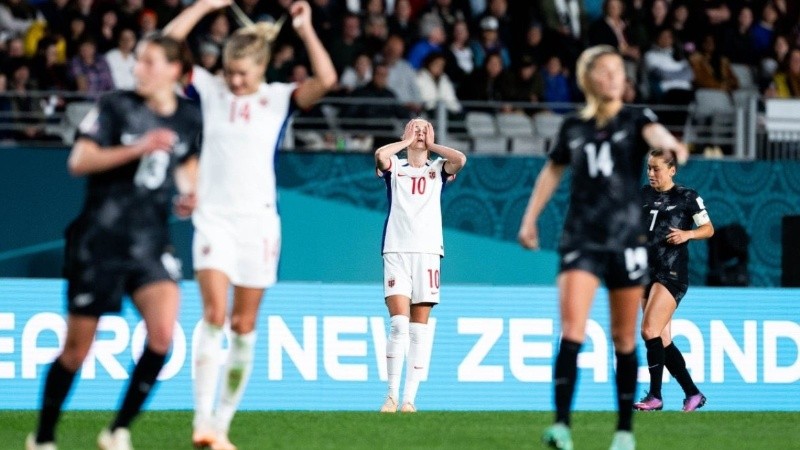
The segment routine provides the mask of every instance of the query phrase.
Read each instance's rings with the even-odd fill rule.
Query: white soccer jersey
[[[296,88],[296,84],[276,83],[262,83],[257,92],[249,95],[236,96],[231,93],[222,78],[214,76],[200,67],[194,67],[187,92],[190,96],[193,89],[199,96],[202,106],[204,124],[199,176],[198,197],[200,208],[230,212],[251,212],[265,207],[271,208],[276,206],[276,186],[274,162],[277,156],[277,150],[292,110],[292,94]]]
[[[444,256],[441,205],[441,196],[446,179],[443,175],[443,166],[447,160],[440,158],[426,163],[423,167],[417,168],[411,167],[407,160],[392,156],[389,167],[383,174],[389,198],[389,211],[384,230],[382,253],[429,253]]]

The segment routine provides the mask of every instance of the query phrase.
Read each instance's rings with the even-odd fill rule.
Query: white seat
[[[500,114],[496,116],[499,134],[503,136],[528,138],[533,137],[534,132],[532,124],[528,116],[521,114]]]
[[[515,155],[546,155],[546,141],[539,137],[530,136],[528,137],[511,137],[511,152]]]
[[[695,104],[696,102],[695,116],[704,117],[714,116],[720,114],[733,114],[733,105],[731,97],[725,91],[714,89],[701,88],[696,90],[695,95]]]
[[[48,134],[60,136],[64,144],[71,145],[74,143],[75,135],[80,124],[88,113],[94,106],[94,102],[88,101],[75,101],[67,104],[61,121],[57,124],[46,126],[45,130]]]
[[[756,87],[754,79],[753,70],[749,65],[743,64],[731,64],[731,68],[739,83],[739,88],[746,89],[750,89]]]
[[[491,114],[483,112],[468,112],[465,119],[466,123],[467,131],[470,137],[476,138],[474,137],[496,136],[497,132],[494,119]]]
[[[544,152],[547,152],[557,137],[564,119],[563,116],[546,112],[544,113],[540,113],[534,116],[533,121],[536,136],[544,140]]]
[[[475,137],[473,140],[473,152],[479,154],[492,154],[499,155],[508,153],[507,139],[504,137]]]

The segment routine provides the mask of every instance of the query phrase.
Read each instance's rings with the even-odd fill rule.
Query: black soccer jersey
[[[571,166],[572,175],[570,201],[560,245],[561,250],[572,250],[577,249],[620,252],[627,248],[643,246],[647,240],[641,226],[640,185],[645,155],[649,148],[642,135],[643,127],[658,120],[649,109],[624,107],[605,127],[597,128],[595,119],[586,121],[576,116],[567,117],[562,126],[557,141],[549,153],[552,163]]]
[[[656,280],[660,278],[674,280],[683,284],[688,284],[688,247],[687,243],[676,245],[667,243],[666,239],[672,228],[683,230],[689,230],[693,228],[693,223],[700,225],[708,222],[708,216],[702,198],[692,189],[682,186],[676,185],[664,192],[659,192],[647,184],[642,188],[643,202],[643,224],[648,232],[648,254],[652,277]]]
[[[93,250],[101,254],[123,256],[131,252],[139,254],[161,252],[166,242],[167,222],[171,206],[171,200],[175,187],[173,174],[175,167],[199,152],[200,137],[202,128],[202,117],[199,107],[193,102],[179,98],[177,110],[170,116],[163,117],[156,114],[145,105],[144,99],[134,92],[126,91],[115,91],[103,96],[79,126],[79,137],[94,140],[100,147],[107,147],[131,144],[148,132],[156,128],[169,128],[177,134],[178,140],[171,150],[155,151],[127,164],[102,172],[89,175],[83,209],[75,225],[93,235],[124,237],[128,239],[100,239]]]

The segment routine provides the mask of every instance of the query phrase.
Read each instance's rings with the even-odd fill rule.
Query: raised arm
[[[447,160],[444,165],[444,169],[447,174],[454,175],[462,169],[466,163],[467,158],[464,153],[455,149],[434,143],[434,130],[431,123],[427,123],[426,143],[428,150],[438,154]]]
[[[199,164],[199,157],[193,156],[177,167],[174,175],[177,189],[178,195],[174,202],[174,211],[176,215],[182,218],[186,218],[190,217],[197,203],[196,192]]]
[[[525,212],[522,219],[518,236],[518,241],[523,248],[530,249],[538,249],[539,245],[537,221],[539,216],[557,188],[563,175],[566,166],[555,164],[549,159],[538,176],[533,189]]]
[[[411,145],[414,139],[413,120],[407,123],[401,141],[396,142],[385,145],[376,150],[375,155],[376,167],[380,172],[388,170],[390,167],[392,156]]]
[[[298,35],[303,42],[310,60],[313,76],[298,86],[295,94],[295,101],[300,108],[306,109],[311,107],[337,84],[337,75],[330,57],[313,28],[311,17],[311,9],[307,1],[300,1],[290,5],[290,13],[293,18],[292,23]]]
[[[650,147],[660,149],[674,151],[679,165],[685,164],[689,157],[689,153],[686,145],[679,141],[662,125],[658,123],[650,123],[645,126],[642,131],[642,135]]]
[[[72,176],[82,176],[94,173],[106,171],[128,163],[156,150],[171,150],[177,138],[176,134],[171,130],[162,128],[150,131],[133,144],[108,147],[102,147],[92,139],[84,138],[79,138],[73,147],[68,159],[68,170]]]
[[[231,5],[232,0],[198,0],[185,9],[164,27],[163,34],[179,41],[184,41],[192,30],[203,17],[212,12]]]

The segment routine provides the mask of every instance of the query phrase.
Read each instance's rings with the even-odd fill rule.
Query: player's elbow
[[[453,158],[453,162],[459,169],[463,168],[466,164],[467,162],[467,158],[465,154],[460,152],[456,158]]]
[[[335,71],[329,71],[331,72],[322,74],[320,78],[320,82],[324,88],[326,92],[331,90],[336,87],[338,81],[338,77]]]
[[[67,164],[67,168],[70,175],[74,177],[80,177],[86,175],[88,172],[86,165],[83,162],[79,155],[74,154],[69,157]]]

